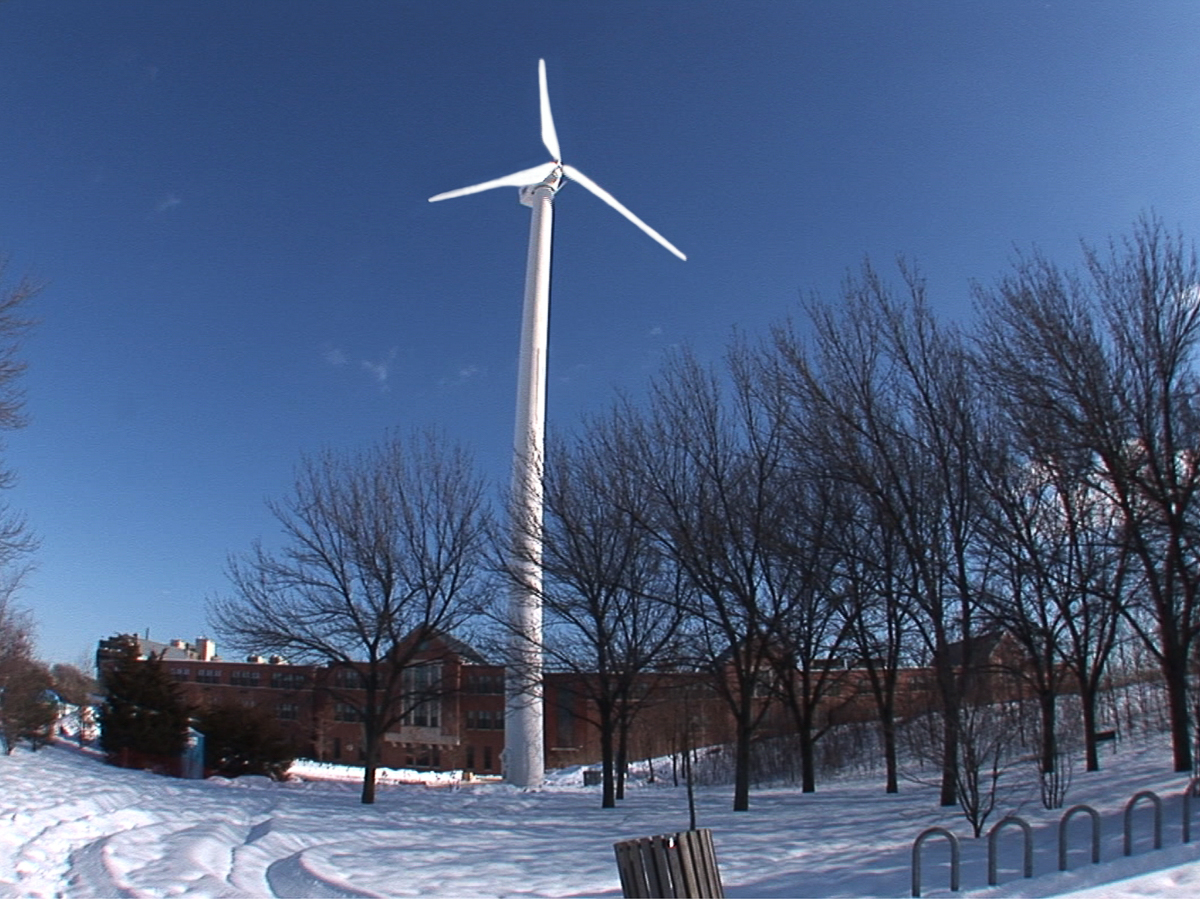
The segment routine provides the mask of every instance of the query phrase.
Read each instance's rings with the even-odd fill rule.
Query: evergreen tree
[[[100,709],[101,746],[111,759],[125,751],[159,757],[177,758],[186,747],[188,723],[188,709],[182,698],[177,684],[164,667],[162,657],[152,655],[146,660],[139,659],[137,642],[130,639],[122,649],[122,654],[113,667],[103,674],[104,701]]]
[[[0,736],[3,740],[5,753],[10,754],[19,740],[27,740],[36,751],[51,739],[58,712],[57,699],[52,690],[52,679],[46,665],[33,661],[27,661],[9,674],[0,693]]]
[[[231,702],[225,702],[203,709],[198,716],[197,728],[204,736],[204,760],[206,768],[226,777],[235,777],[248,774],[265,775],[275,780],[283,780],[297,752],[275,718],[260,709]]]

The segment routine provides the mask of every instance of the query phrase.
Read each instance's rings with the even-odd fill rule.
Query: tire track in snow
[[[351,900],[359,898],[375,898],[381,895],[356,891],[331,882],[322,878],[310,870],[304,863],[303,858],[306,851],[301,850],[285,858],[276,861],[268,866],[266,875],[268,883],[274,896],[280,898],[344,898]]]
[[[73,856],[80,845],[91,846],[97,839],[145,822],[150,816],[127,808],[136,797],[133,791],[111,791],[97,794],[95,802],[83,803],[74,797],[66,800],[43,800],[39,807],[23,816],[26,820],[39,822],[40,828],[12,850],[9,865],[18,878],[23,894],[53,892],[52,886],[70,878]],[[84,896],[108,896],[112,894],[93,894]]]

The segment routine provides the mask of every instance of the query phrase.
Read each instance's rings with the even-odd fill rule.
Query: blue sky
[[[0,251],[47,283],[26,348],[29,427],[8,437],[7,458],[21,480],[10,496],[43,540],[23,601],[40,621],[40,652],[51,661],[76,661],[110,632],[136,630],[161,640],[206,634],[205,599],[226,590],[225,557],[276,535],[263,499],[285,496],[300,455],[327,447],[360,448],[395,428],[435,426],[470,444],[490,477],[507,478],[528,212],[510,188],[430,205],[427,196],[544,162],[537,115],[537,58],[547,58],[550,94],[564,155],[690,256],[681,263],[576,184],[557,197],[548,414],[559,429],[608,404],[616,388],[637,391],[674,344],[715,357],[736,325],[753,335],[794,312],[802,292],[832,293],[866,253],[885,268],[899,252],[921,264],[939,310],[968,318],[971,281],[996,278],[1018,248],[1038,247],[1067,262],[1078,258],[1078,240],[1103,241],[1149,209],[1193,237],[1200,232],[1200,4],[1192,2],[731,2],[470,2],[11,0],[0,4]]]

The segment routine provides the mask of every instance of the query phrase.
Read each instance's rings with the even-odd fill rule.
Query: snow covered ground
[[[600,810],[596,787],[583,787],[579,770],[558,773],[544,791],[520,792],[498,783],[400,784],[405,773],[392,773],[373,808],[358,803],[358,787],[335,768],[312,766],[299,770],[312,779],[277,785],[263,779],[183,781],[108,767],[94,757],[62,744],[34,754],[22,748],[0,760],[0,897],[620,897],[612,842],[687,827],[686,792],[666,784],[635,783],[618,809]],[[699,826],[712,828],[728,897],[908,897],[911,842],[926,826],[943,825],[960,836],[963,845],[962,894],[949,893],[945,843],[930,841],[924,861],[924,896],[1033,897],[1200,897],[1200,809],[1193,844],[1180,844],[1181,794],[1187,779],[1171,774],[1168,748],[1162,738],[1105,752],[1101,773],[1076,773],[1067,803],[1091,803],[1102,815],[1102,864],[1087,862],[1087,823],[1072,821],[1072,871],[1057,873],[1057,824],[1061,811],[1046,813],[1035,796],[1015,797],[987,824],[1016,811],[1034,826],[1035,878],[1021,879],[1018,829],[1002,832],[999,887],[987,889],[986,838],[974,841],[962,816],[937,808],[935,789],[905,782],[899,795],[884,795],[879,776],[835,779],[807,797],[795,789],[757,790],[749,813],[732,813],[729,787],[698,789]],[[1122,809],[1133,793],[1148,788],[1164,797],[1164,848],[1153,851],[1150,806],[1136,808],[1134,856],[1122,856]]]

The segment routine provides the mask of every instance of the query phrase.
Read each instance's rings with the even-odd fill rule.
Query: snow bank
[[[582,767],[552,773],[544,790],[523,791],[493,782],[457,782],[454,775],[389,770],[381,781],[377,804],[365,808],[358,801],[359,770],[301,761],[294,780],[278,784],[261,778],[183,781],[109,767],[93,757],[60,745],[34,754],[22,749],[0,760],[0,897],[565,897],[620,897],[612,842],[688,827],[686,792],[662,780],[651,786],[637,780],[617,809],[599,809],[599,788],[582,786]],[[905,783],[898,795],[885,795],[879,776],[842,778],[821,784],[817,795],[778,787],[754,792],[750,813],[731,813],[728,787],[698,788],[698,825],[713,829],[727,897],[907,897],[911,840],[931,824],[952,828],[963,840],[962,886],[966,896],[1192,897],[1200,895],[1199,844],[1179,843],[1180,792],[1187,780],[1170,772],[1170,750],[1161,738],[1105,754],[1102,773],[1077,773],[1067,803],[1090,802],[1103,816],[1103,863],[1093,867],[1077,849],[1069,873],[1057,873],[1056,827],[1061,811],[1046,812],[1029,796],[995,814],[1019,813],[1035,830],[1035,879],[1021,879],[1017,836],[1006,833],[1000,860],[1001,885],[986,888],[986,840],[973,841],[960,814],[936,806],[936,789]],[[1166,804],[1164,850],[1151,849],[1149,811],[1138,808],[1134,856],[1122,856],[1121,817],[1124,804],[1135,791],[1157,790]],[[924,895],[948,896],[944,849],[930,845],[924,865]]]

